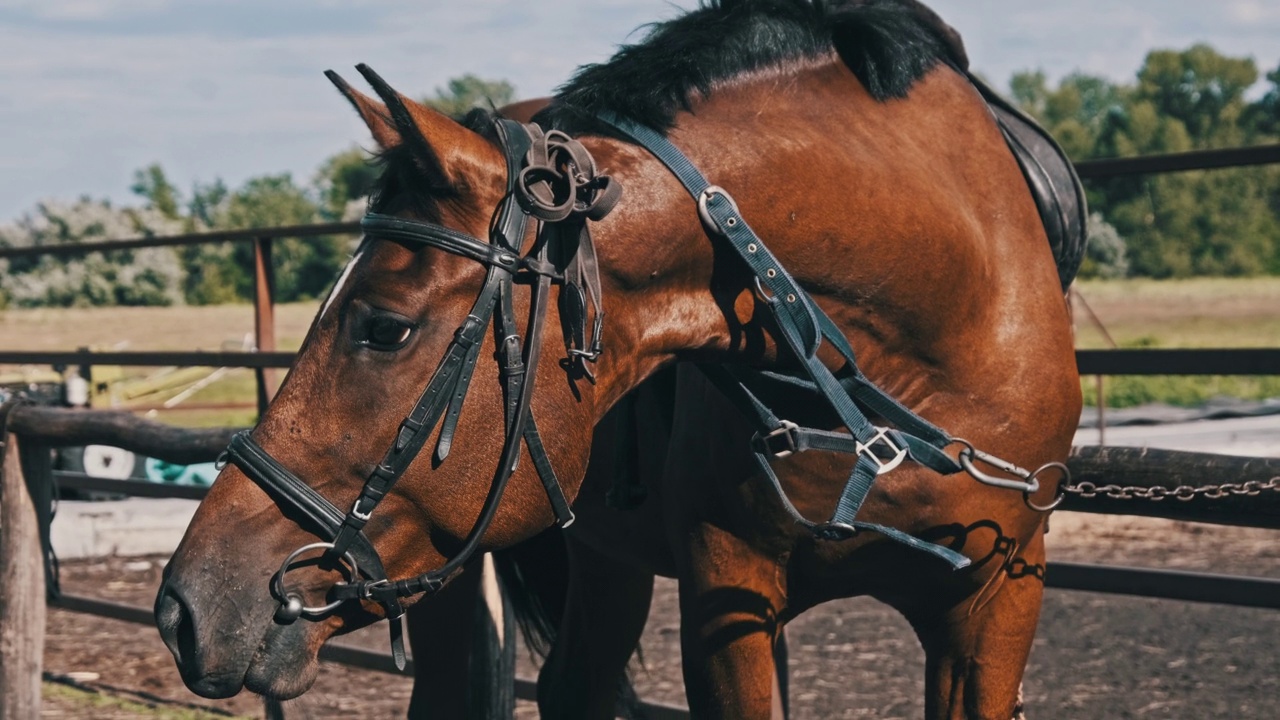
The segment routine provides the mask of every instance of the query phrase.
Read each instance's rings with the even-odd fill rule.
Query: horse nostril
[[[194,659],[196,644],[194,625],[191,614],[182,599],[166,583],[161,589],[158,595],[154,611],[157,625],[164,643],[173,655],[180,668]]]

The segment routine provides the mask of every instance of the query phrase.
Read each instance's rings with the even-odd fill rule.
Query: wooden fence
[[[46,592],[44,559],[48,535],[48,503],[55,474],[48,461],[48,447],[92,443],[115,445],[170,462],[187,463],[212,460],[225,446],[232,430],[180,430],[119,413],[74,411],[11,405],[0,410],[6,424],[0,480],[0,686],[0,719],[38,717]],[[64,254],[223,242],[253,242],[256,351],[252,353],[150,352],[0,352],[0,364],[30,364],[155,366],[172,365],[252,368],[256,373],[259,408],[266,408],[274,371],[289,367],[293,354],[275,351],[272,240],[360,232],[357,223],[337,223],[31,248],[0,248],[0,258]],[[1280,580],[1053,562],[1046,570],[1047,587],[1280,609]],[[1266,485],[1280,476],[1280,461],[1115,448],[1079,448],[1068,463],[1076,477],[1103,485],[1175,488],[1219,481],[1225,475]],[[1280,349],[1141,350],[1080,351],[1077,356],[1081,374],[1280,374]],[[1272,528],[1280,527],[1280,493],[1267,491],[1244,499],[1172,499],[1159,503],[1140,503],[1106,497],[1069,497],[1063,509],[1086,512],[1130,514]],[[1086,162],[1076,165],[1083,179],[1280,163],[1280,145]],[[203,489],[103,480],[59,473],[58,481],[67,487],[111,491],[150,497],[202,497]],[[64,595],[54,602],[65,609],[151,625],[152,610]],[[321,657],[374,670],[395,671],[389,655],[331,645]],[[688,717],[683,709],[649,704],[650,716],[659,720]],[[517,697],[532,699],[532,682],[517,681]]]

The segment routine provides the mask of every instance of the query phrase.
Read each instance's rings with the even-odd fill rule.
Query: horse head
[[[478,112],[461,124],[398,94],[370,69],[360,66],[382,101],[371,100],[331,73],[331,78],[363,118],[379,147],[384,170],[365,222],[366,236],[315,320],[284,385],[255,429],[232,444],[230,457],[170,563],[156,606],[158,625],[190,688],[205,696],[226,696],[246,688],[284,698],[303,693],[315,677],[318,649],[330,637],[398,613],[421,593],[436,590],[474,551],[513,544],[559,522],[572,521],[568,506],[585,471],[593,425],[614,400],[671,357],[673,349],[728,335],[698,252],[670,252],[657,259],[628,242],[628,226],[641,227],[640,206],[611,208],[619,186],[596,167],[626,173],[644,154],[615,141],[599,141],[591,151],[564,135],[546,134]],[[664,193],[649,189],[644,234],[695,250],[696,218],[664,224],[658,212]],[[414,579],[413,592],[378,595],[373,581]],[[643,308],[668,306],[679,296],[680,316],[656,316]],[[348,603],[333,599],[336,586],[353,594]],[[333,547],[344,522],[350,535]],[[677,185],[664,201],[677,202]]]

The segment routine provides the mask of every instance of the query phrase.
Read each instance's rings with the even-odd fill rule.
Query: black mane
[[[837,52],[875,99],[903,98],[916,81],[942,60],[958,66],[968,65],[958,36],[929,10],[914,0],[705,0],[701,7],[669,21],[653,24],[643,42],[622,47],[608,62],[581,67],[570,81],[557,90],[556,103],[540,118],[566,130],[605,110],[665,132],[673,125],[676,112],[690,111],[696,96],[708,96],[716,84],[748,73],[784,67],[787,63]]]
[[[539,123],[571,132],[604,130],[593,117],[606,110],[664,132],[670,129],[679,110],[690,111],[696,98],[710,95],[715,85],[749,73],[784,69],[787,64],[837,53],[877,101],[905,97],[916,81],[941,61],[963,69],[968,63],[959,35],[917,0],[703,0],[703,6],[666,22],[654,23],[642,42],[622,47],[608,62],[583,66],[558,92],[552,105],[538,114]],[[424,219],[437,220],[439,200],[459,192],[444,178],[434,177],[416,161],[408,143],[387,150],[377,159],[384,169],[372,192],[371,209],[385,214],[411,210]],[[493,113],[476,109],[460,120],[468,128],[491,136]]]

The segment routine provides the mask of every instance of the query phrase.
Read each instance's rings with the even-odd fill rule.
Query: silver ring
[[[1052,511],[1062,504],[1066,496],[1066,489],[1070,476],[1070,471],[1063,463],[1052,462],[1044,465],[1034,471],[1030,477],[1038,482],[1038,476],[1043,472],[1050,469],[1057,469],[1063,474],[1058,486],[1056,497],[1047,506],[1040,506],[1034,503],[1030,493],[1024,493],[1024,503],[1032,510],[1043,513],[1047,513]]]
[[[289,595],[285,590],[283,580],[291,565],[296,558],[304,553],[314,550],[327,550],[336,547],[332,542],[319,542],[305,545],[295,550],[287,556],[278,572],[273,576],[271,581],[273,593],[282,603],[287,602]],[[333,611],[345,601],[340,599],[322,606],[314,607],[301,607],[301,614],[308,616],[321,616]],[[348,581],[355,581],[359,574],[358,564],[349,551],[343,553],[342,558],[349,567]]]

